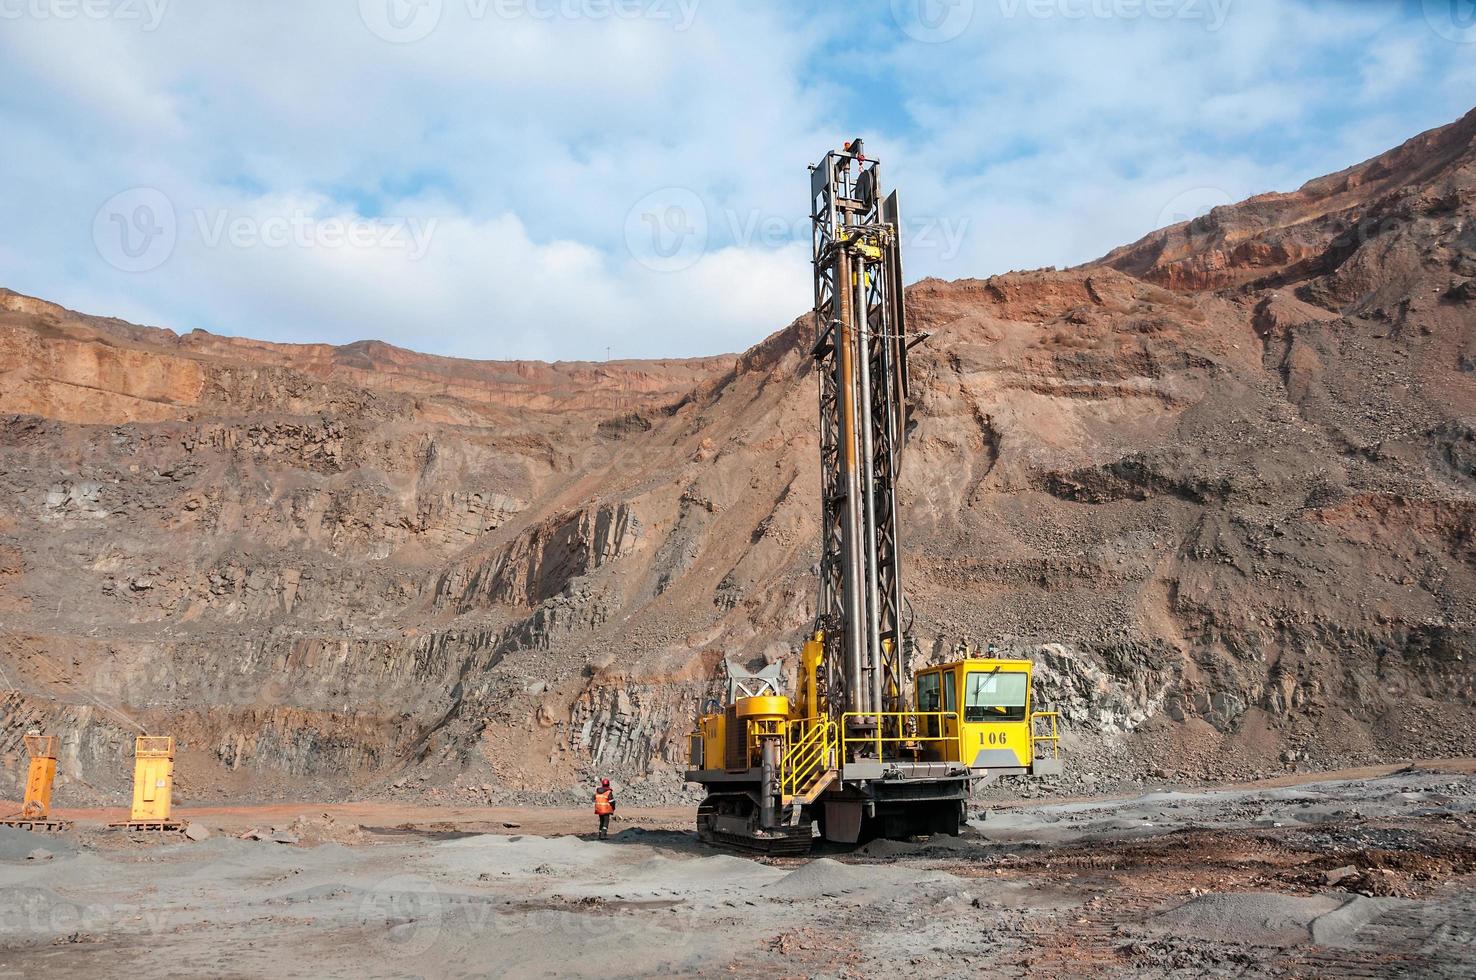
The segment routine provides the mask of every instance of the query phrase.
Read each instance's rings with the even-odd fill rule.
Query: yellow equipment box
[[[173,737],[141,736],[136,739],[134,789],[130,823],[170,823],[175,745]]]
[[[57,768],[58,737],[28,734],[23,739],[30,758],[22,814],[25,819],[47,820]]]
[[[35,831],[66,830],[72,825],[69,821],[53,819],[50,814],[51,799],[56,776],[59,738],[53,735],[42,735],[32,730],[23,737],[29,760],[22,811],[0,820],[0,825]]]

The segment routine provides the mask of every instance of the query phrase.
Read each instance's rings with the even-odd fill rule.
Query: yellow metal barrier
[[[1031,752],[1032,758],[1036,757],[1035,748],[1037,742],[1050,742],[1050,758],[1059,760],[1059,746],[1060,736],[1058,728],[1059,711],[1038,711],[1031,714]],[[1036,723],[1042,719],[1049,719],[1049,727],[1047,734],[1038,734]]]
[[[818,774],[835,766],[836,724],[828,718],[814,718],[791,722],[786,752],[781,764],[781,795],[786,799],[801,795],[810,785]]]
[[[952,761],[963,759],[962,726],[955,723],[956,732],[944,735],[944,721],[950,719],[958,723],[959,713],[951,711],[933,712],[851,712],[843,715],[841,721],[841,747],[843,756],[850,759],[850,747],[866,745],[874,748],[877,761],[885,759],[883,745],[898,743],[939,743],[944,750],[941,754],[948,760],[947,742],[953,744]],[[885,723],[877,724],[874,735],[853,737],[848,734],[850,727],[846,721],[852,718],[897,719],[893,727],[899,734],[887,736],[882,734]],[[918,735],[919,722],[927,719],[937,719],[939,736]]]

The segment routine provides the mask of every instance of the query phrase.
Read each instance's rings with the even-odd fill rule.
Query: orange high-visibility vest
[[[608,790],[601,790],[596,793],[594,799],[594,810],[597,815],[613,814],[614,807],[611,801],[612,792]]]

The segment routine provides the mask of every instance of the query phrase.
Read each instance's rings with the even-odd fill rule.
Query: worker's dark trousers
[[[611,814],[598,814],[599,826],[599,838],[603,839],[608,836],[608,831]]]

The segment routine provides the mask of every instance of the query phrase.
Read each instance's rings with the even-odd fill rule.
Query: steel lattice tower
[[[830,713],[902,711],[902,663],[908,645],[903,620],[904,601],[897,533],[896,487],[907,423],[908,343],[904,312],[897,194],[881,197],[879,164],[864,157],[859,140],[830,152],[810,171],[816,341],[813,351],[819,377],[822,505],[823,517],[817,628],[827,635],[823,675]]]

